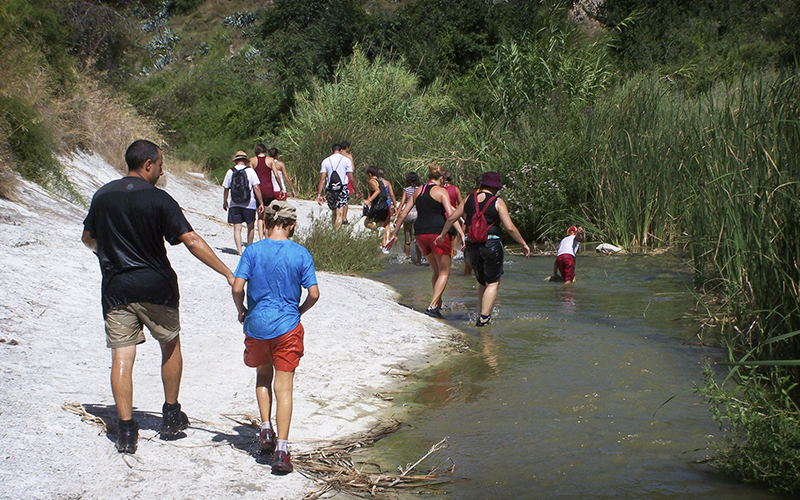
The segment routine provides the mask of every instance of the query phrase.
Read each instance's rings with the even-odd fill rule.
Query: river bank
[[[156,438],[163,398],[159,372],[160,350],[152,338],[139,348],[134,376],[134,413],[141,426],[139,451],[132,458],[118,454],[102,427],[63,409],[84,407],[88,416],[113,423],[114,408],[109,383],[110,352],[105,347],[100,300],[100,274],[96,258],[79,242],[86,208],[53,198],[34,184],[21,181],[17,189],[18,202],[0,201],[0,245],[3,249],[0,276],[0,498],[198,498],[299,499],[318,486],[298,473],[283,477],[271,476],[269,466],[257,464],[248,453],[256,431],[244,424],[257,415],[254,391],[255,372],[242,364],[242,334],[226,282],[180,246],[167,249],[180,281],[182,336],[185,366],[180,400],[192,423],[185,439],[169,443]],[[369,429],[378,419],[404,410],[396,404],[377,395],[404,382],[404,374],[439,361],[444,347],[458,332],[449,326],[395,303],[397,296],[389,287],[366,279],[318,272],[321,299],[303,319],[306,330],[306,353],[295,378],[295,402],[290,441],[293,451],[307,450]],[[225,222],[221,188],[194,176],[165,176],[164,188],[180,203],[192,225],[232,270],[237,262],[231,228]],[[75,186],[88,201],[97,187],[122,175],[99,158],[82,154],[62,159]],[[315,202],[297,201],[300,227],[312,216],[328,216]],[[376,329],[370,319],[375,311],[381,311],[383,325]]]

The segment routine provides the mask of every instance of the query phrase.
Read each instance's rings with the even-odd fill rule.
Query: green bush
[[[768,377],[754,370],[742,371],[733,390],[727,390],[715,381],[716,374],[707,364],[704,370],[705,384],[697,388],[698,392],[708,400],[712,416],[729,435],[726,439],[727,447],[717,447],[711,463],[718,470],[745,482],[763,484],[776,491],[796,494],[800,492],[800,476],[797,472],[800,468],[800,410],[790,395],[797,383],[783,371],[776,370]]]
[[[300,227],[294,239],[309,250],[313,258],[317,270],[343,274],[364,274],[381,270],[384,265],[375,234],[371,231],[362,230],[351,225],[344,225],[338,230],[334,230],[329,217],[311,219],[310,227]]]
[[[55,158],[56,146],[47,125],[35,111],[32,107],[20,99],[0,95],[0,119],[4,124],[0,130],[8,130],[8,136],[0,138],[6,143],[14,157],[15,163],[14,168],[23,178],[36,183],[53,192],[75,202],[82,203],[81,198],[62,171],[62,167]]]
[[[462,164],[471,162],[471,155],[455,141],[462,132],[457,123],[451,120],[452,103],[442,86],[435,84],[424,90],[419,90],[417,78],[400,63],[379,58],[371,62],[357,49],[352,58],[338,68],[334,83],[316,82],[310,92],[299,95],[293,121],[279,134],[278,141],[286,162],[291,164],[299,191],[306,194],[315,194],[319,177],[319,164],[330,152],[332,143],[348,139],[355,162],[356,178],[362,194],[366,188],[365,168],[372,165],[385,169],[388,179],[399,192],[407,171],[414,170],[426,178],[428,162],[437,162],[450,169],[458,181],[464,169]]]

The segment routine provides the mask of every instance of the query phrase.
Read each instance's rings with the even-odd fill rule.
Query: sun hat
[[[245,161],[245,163],[248,159],[247,153],[246,153],[241,150],[237,151],[232,160],[235,163],[241,161]]]
[[[275,200],[271,202],[269,208],[273,211],[275,218],[280,217],[291,220],[297,220],[296,209],[292,204],[287,201],[283,200]]]
[[[496,172],[486,172],[482,174],[480,182],[481,186],[491,188],[501,189],[503,186],[500,174]]]
[[[574,226],[570,226],[567,231],[567,235],[569,235],[577,233],[577,228]]]

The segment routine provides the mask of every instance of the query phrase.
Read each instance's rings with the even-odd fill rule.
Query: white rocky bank
[[[242,364],[242,335],[226,280],[197,261],[183,246],[169,248],[169,257],[180,279],[182,338],[185,365],[180,401],[193,422],[185,439],[169,443],[156,438],[163,398],[159,374],[160,350],[152,338],[139,347],[134,376],[134,406],[142,429],[138,453],[126,461],[100,427],[62,409],[64,403],[75,402],[102,416],[113,415],[113,401],[109,384],[110,352],[105,346],[100,300],[100,271],[96,257],[79,241],[86,208],[52,197],[36,185],[21,180],[17,188],[18,202],[0,200],[0,464],[0,498],[164,499],[173,498],[299,499],[316,487],[298,472],[284,477],[272,476],[268,466],[259,464],[245,451],[255,432],[225,416],[257,415],[254,391],[255,372]],[[290,438],[292,449],[299,450],[364,431],[397,409],[374,394],[400,382],[397,373],[436,360],[442,344],[456,332],[444,324],[396,304],[394,292],[384,285],[360,278],[318,272],[321,300],[303,319],[306,330],[306,351],[296,375],[294,413]],[[221,187],[189,175],[179,178],[166,173],[163,187],[181,204],[191,224],[233,270],[237,264],[231,229],[225,222]],[[62,159],[70,178],[87,201],[99,186],[122,175],[99,157],[80,153]],[[302,226],[313,213],[328,216],[315,202],[297,201]],[[378,309],[385,320],[380,329],[372,327],[369,318]]]

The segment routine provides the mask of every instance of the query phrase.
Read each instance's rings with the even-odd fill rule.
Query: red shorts
[[[287,372],[293,372],[299,364],[300,359],[304,353],[304,328],[300,322],[294,329],[276,338],[265,340],[254,339],[248,336],[245,337],[244,364],[249,367],[256,367],[268,364],[272,364],[276,370]]]
[[[570,254],[562,254],[557,256],[556,262],[557,266],[565,281],[572,281],[575,277],[575,257]]]
[[[438,234],[417,234],[415,237],[417,246],[419,247],[423,255],[426,256],[432,252],[436,255],[450,255],[451,251],[451,244],[450,237],[446,235],[441,241],[440,243],[434,243],[434,241],[438,236]]]

